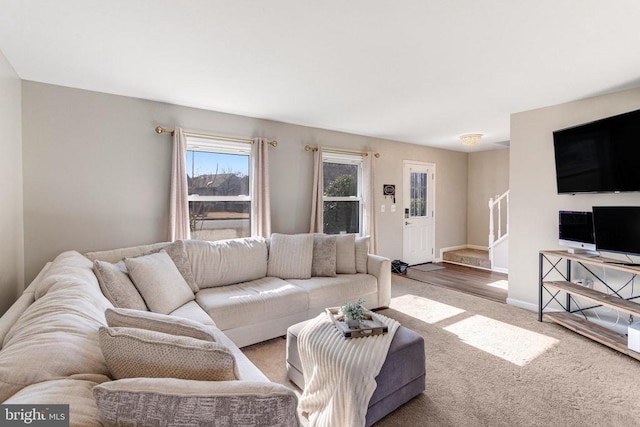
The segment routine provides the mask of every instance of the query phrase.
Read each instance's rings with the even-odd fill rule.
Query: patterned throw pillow
[[[301,425],[297,412],[297,397],[293,391],[282,385],[270,382],[233,381],[227,382],[190,381],[179,379],[132,378],[106,382],[94,387],[93,392],[101,420],[105,426],[138,425],[164,425],[197,426],[201,425],[230,426],[245,425],[260,426],[298,427]]]
[[[94,261],[93,270],[98,280],[101,289],[106,298],[116,307],[127,308],[146,311],[148,309],[142,297],[131,280],[123,261],[116,264],[98,260]]]
[[[311,278],[314,236],[311,234],[302,234],[290,235],[273,233],[270,239],[267,276],[276,277],[283,279],[307,279]]]
[[[101,327],[99,331],[100,344],[107,365],[114,379],[142,377],[157,378],[178,378],[205,381],[228,381],[237,379],[235,358],[228,348],[218,343],[141,329],[119,327],[115,328]]]
[[[336,236],[330,235],[314,235],[313,249],[312,270],[311,275],[314,277],[336,277]]]

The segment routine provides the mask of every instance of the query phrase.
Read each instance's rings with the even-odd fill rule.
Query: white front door
[[[405,161],[404,166],[403,191],[404,214],[403,223],[403,256],[402,260],[410,265],[414,265],[434,261],[434,217],[435,213],[434,196],[435,164],[428,163]]]

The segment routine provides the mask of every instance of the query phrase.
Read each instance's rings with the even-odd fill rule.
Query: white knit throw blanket
[[[325,312],[315,318],[310,320],[300,332],[298,338],[298,348],[305,380],[305,389],[299,401],[299,410],[308,416],[311,427],[365,426],[367,407],[377,385],[375,379],[382,367],[395,332],[400,325],[396,320],[374,313],[375,318],[388,326],[388,334],[357,338],[345,339]]]

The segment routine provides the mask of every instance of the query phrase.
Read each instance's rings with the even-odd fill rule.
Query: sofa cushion
[[[355,242],[355,253],[356,273],[368,274],[367,267],[370,239],[369,235],[364,237],[356,237]]]
[[[121,248],[110,250],[88,252],[84,255],[92,261],[99,260],[114,263],[124,260],[124,258],[141,256],[149,253],[154,250],[159,250],[169,245],[169,242],[157,243]]]
[[[308,297],[306,291],[278,278],[266,277],[256,280],[239,284],[200,290],[196,296],[196,300],[212,318],[218,327],[222,330],[259,323],[265,320],[281,318],[285,313],[292,314],[306,311],[308,307]]]
[[[164,250],[158,253],[135,258],[126,258],[125,263],[133,282],[151,311],[160,313],[167,314],[194,298],[193,292],[180,273],[172,260]]]
[[[267,247],[264,239],[260,237],[253,237],[212,242],[195,240],[184,241],[185,246],[195,281],[199,289],[228,285],[265,277],[267,272]]]
[[[101,327],[99,331],[99,339],[106,363],[114,379],[139,377],[164,378],[178,378],[209,381],[237,380],[235,360],[230,350],[218,343],[141,329],[120,327],[116,328]]]
[[[215,323],[202,307],[194,300],[192,300],[172,311],[169,315],[189,319],[201,323],[201,324],[216,327]]]
[[[339,275],[335,278],[319,277],[308,280],[289,280],[287,281],[307,291],[309,298],[309,308],[324,308],[342,305],[348,302],[353,302],[360,297],[376,293],[377,291],[377,280],[373,275],[357,274],[352,275]]]
[[[274,233],[270,238],[269,255],[267,275],[271,277],[277,277],[283,279],[293,278],[302,279],[306,279],[311,277],[313,255],[314,237],[312,234],[302,234],[290,235]]]
[[[356,274],[355,242],[355,234],[341,234],[336,236],[336,272],[339,274]]]
[[[131,280],[124,262],[119,262],[115,264],[103,261],[95,260],[93,266],[93,270],[103,293],[114,306],[139,310],[148,310],[148,309],[142,297]]]
[[[0,402],[5,400],[26,386],[53,379],[88,373],[109,375],[99,344],[97,329],[104,324],[104,311],[112,306],[100,290],[97,279],[92,270],[92,262],[77,252],[66,252],[59,255],[51,264],[35,291],[36,300],[26,309],[6,334],[0,356]]]
[[[216,341],[212,332],[212,328],[188,319],[171,316],[145,311],[134,310],[115,308],[110,308],[105,311],[105,316],[108,326],[113,327],[124,327],[144,329],[173,335],[189,337],[207,341]]]
[[[137,425],[170,425],[195,426],[200,425],[231,426],[263,426],[296,427],[300,425],[297,413],[297,397],[293,391],[282,385],[273,383],[236,381],[226,382],[188,381],[177,379],[133,378],[104,383],[95,387],[93,391],[102,420],[106,426]]]
[[[336,277],[336,237],[332,235],[314,235],[313,246],[313,254],[311,275],[314,277],[324,276],[329,277]]]

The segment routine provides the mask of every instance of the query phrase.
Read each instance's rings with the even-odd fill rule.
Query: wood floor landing
[[[425,272],[409,267],[407,271],[406,277],[422,282],[470,294],[498,302],[506,303],[508,276],[505,274],[447,263],[435,263],[446,268]]]

